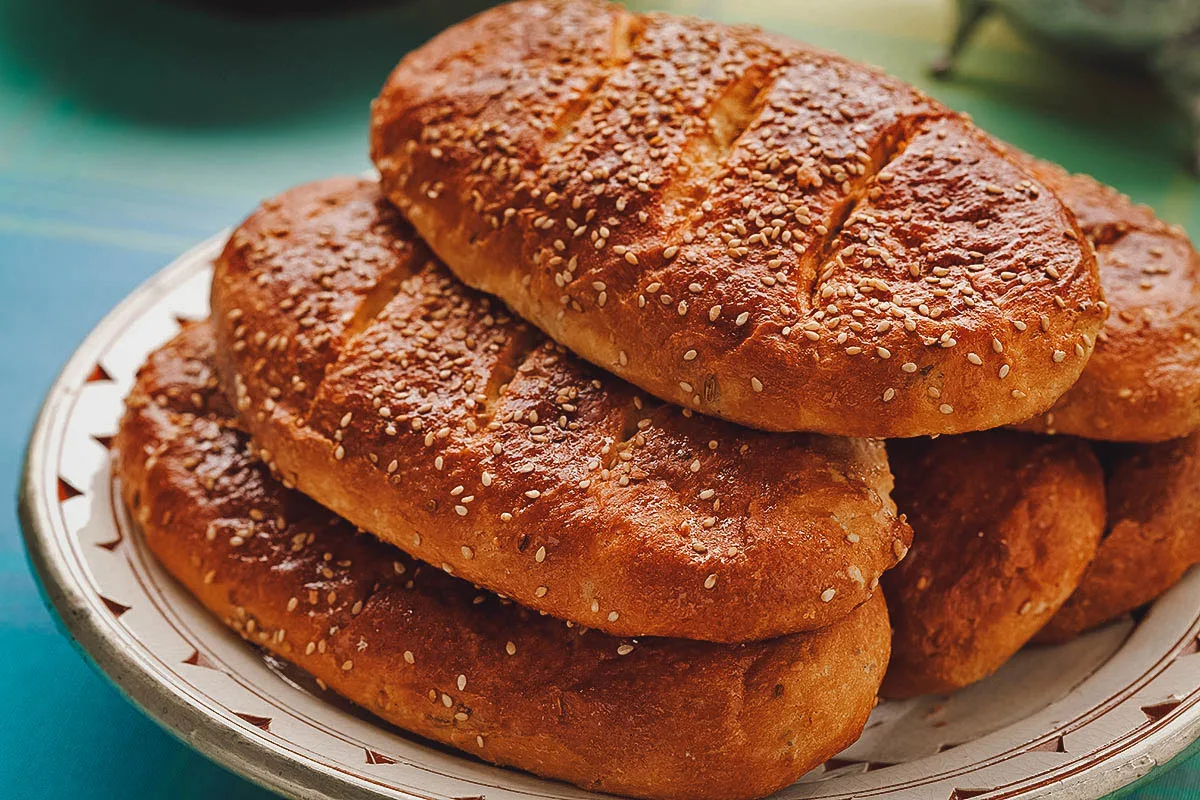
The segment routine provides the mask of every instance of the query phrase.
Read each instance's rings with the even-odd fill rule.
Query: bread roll
[[[1156,444],[1120,444],[1096,446],[1107,473],[1107,530],[1094,560],[1087,568],[1079,587],[1037,637],[1042,641],[1058,643],[1118,617],[1160,596],[1175,584],[1191,566],[1200,562],[1200,439],[1199,433],[1189,437]]]
[[[1067,438],[1053,439],[1008,431],[991,431],[969,435],[888,443],[896,478],[895,500],[914,528],[914,543],[908,559],[884,578],[883,586],[894,625],[893,656],[882,689],[886,697],[902,697],[952,691],[990,675],[1037,633],[1074,591],[1094,554],[1104,526],[1104,483],[1099,463],[1085,442]]]
[[[510,765],[592,789],[642,797],[721,800],[760,797],[788,784],[853,741],[864,725],[888,656],[887,608],[878,595],[822,631],[744,645],[717,645],[676,640],[615,638],[557,621],[503,602],[362,533],[297,492],[284,489],[254,457],[213,385],[211,330],[199,324],[150,358],[133,391],[117,440],[123,494],[142,525],[150,548],[191,593],[244,637],[292,661],[344,696],[392,723],[499,765]]]
[[[1200,279],[1200,257],[1181,228],[1167,226],[1146,206],[1133,204],[1129,198],[1087,176],[1069,174],[1057,166],[1025,157],[1043,182],[1055,190],[1076,215],[1085,233],[1095,246],[1102,283],[1111,313],[1097,340],[1095,351],[1078,381],[1047,413],[1026,423],[1022,428],[1049,433],[1062,433],[1103,440],[1150,442],[1185,436],[1200,428]]]
[[[879,437],[962,432],[1018,422],[1045,410],[1078,378],[1105,316],[1094,257],[1071,214],[1042,183],[966,120],[910,87],[862,65],[760,31],[659,14],[636,15],[601,0],[524,0],[495,8],[446,31],[400,61],[372,108],[372,154],[389,196],[446,264],[467,284],[501,297],[512,309],[585,358],[664,399],[756,428]]]
[[[236,230],[216,264],[212,298],[222,374],[251,435],[288,482],[352,522],[428,562],[541,612],[620,635],[668,635],[719,642],[757,639],[830,624],[870,597],[881,573],[905,554],[910,534],[888,497],[891,480],[882,443],[808,435],[775,435],[750,431],[653,401],[621,381],[588,366],[510,316],[503,306],[462,286],[432,257],[370,180],[340,179],[299,187],[268,203]]]

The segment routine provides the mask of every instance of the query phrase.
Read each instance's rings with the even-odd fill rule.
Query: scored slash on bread
[[[892,484],[882,443],[809,434],[781,435],[756,432],[659,403],[566,352],[510,315],[502,305],[459,284],[432,256],[371,181],[345,178],[304,185],[268,202],[233,233],[215,268],[212,304],[222,382],[264,458],[291,484],[352,522],[430,563],[544,613],[617,634],[676,636],[717,642],[756,639],[829,625],[872,596],[880,575],[904,556],[911,536],[888,496]]]
[[[150,356],[130,396],[116,442],[122,492],[155,555],[203,604],[249,640],[297,664],[334,690],[395,724],[498,764],[511,765],[593,789],[642,797],[735,800],[768,795],[835,754],[860,735],[887,661],[889,633],[885,603],[878,594],[825,629],[740,646],[677,640],[615,638],[528,611],[430,567],[363,533],[306,497],[281,485],[258,459],[215,384],[212,329],[199,323]]]
[[[666,400],[758,428],[886,437],[969,431],[1018,422],[1046,409],[1075,381],[1090,355],[1105,315],[1095,259],[1072,216],[1038,178],[965,119],[897,80],[846,60],[760,31],[659,14],[637,15],[600,1],[525,0],[490,10],[444,33],[400,61],[372,108],[372,153],[388,195],[453,271],[467,284],[489,292],[580,355]]]

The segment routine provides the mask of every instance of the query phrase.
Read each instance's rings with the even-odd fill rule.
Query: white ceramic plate
[[[96,328],[70,360],[48,397],[30,441],[21,497],[21,513],[30,555],[49,599],[80,647],[132,700],[177,736],[229,768],[284,794],[306,798],[479,798],[511,800],[596,797],[573,787],[481,763],[398,730],[316,688],[300,674],[233,636],[154,562],[114,491],[108,444],[121,416],[122,402],[144,357],[178,331],[179,320],[205,317],[212,260],[225,237],[219,236],[195,248],[133,293]],[[878,798],[958,800],[969,798],[1096,798],[1134,782],[1179,753],[1200,735],[1200,571],[1194,571],[1138,620],[1126,619],[1058,648],[1027,648],[991,679],[947,698],[933,697],[878,706],[861,741],[779,794],[779,798]]]

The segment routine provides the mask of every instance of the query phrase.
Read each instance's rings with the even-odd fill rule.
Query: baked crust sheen
[[[677,640],[615,638],[557,621],[500,600],[382,543],[273,479],[234,424],[225,400],[214,387],[212,331],[204,324],[191,327],[151,358],[138,377],[117,440],[122,490],[157,557],[203,604],[246,638],[297,664],[337,692],[393,723],[497,764],[510,765],[593,789],[646,798],[747,798],[763,796],[790,783],[853,741],[864,725],[888,656],[886,605],[878,595],[822,631],[743,645],[718,645]]]
[[[889,452],[896,474],[895,500],[914,528],[914,543],[909,557],[882,580],[894,626],[893,655],[882,689],[886,697],[901,697],[953,691],[992,674],[1039,631],[1074,591],[1096,550],[1105,522],[1104,483],[1100,465],[1088,445],[1078,439],[1041,437],[1009,431],[989,431],[970,435],[889,442]]]
[[[1076,590],[1038,636],[1038,641],[1061,642],[1116,618],[1155,599],[1172,587],[1189,568],[1200,561],[1200,434],[1156,444],[1101,444],[1097,448],[1106,470],[1108,528],[1096,554]]]
[[[904,556],[911,535],[889,499],[891,480],[882,443],[812,435],[779,435],[756,432],[659,403],[573,356],[515,318],[500,304],[465,287],[437,262],[372,182],[347,177],[299,187],[264,205],[235,231],[215,267],[212,301],[221,374],[253,439],[290,484],[365,529],[432,564],[541,612],[620,635],[667,635],[714,641],[743,641],[821,627],[843,616],[871,596],[880,574]]]
[[[1083,230],[1094,244],[1110,315],[1097,339],[1096,349],[1076,384],[1046,413],[1020,426],[1024,429],[1048,433],[1065,433],[1098,440],[1154,442],[1185,436],[1200,428],[1200,287],[1200,258],[1184,231],[1161,222],[1148,207],[1132,203],[1129,198],[1085,175],[1069,174],[1060,167],[1024,156],[1045,184],[1051,187],[1075,213]]]
[[[1047,409],[1079,377],[1105,316],[1095,259],[1073,217],[1051,191],[962,116],[875,70],[761,31],[660,14],[635,15],[600,0],[525,0],[494,8],[450,29],[401,60],[372,107],[372,154],[390,198],[463,282],[501,297],[514,310],[580,355],[665,400],[761,429],[888,437],[980,430],[1024,420]]]

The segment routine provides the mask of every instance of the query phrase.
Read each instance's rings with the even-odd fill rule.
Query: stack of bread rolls
[[[286,658],[384,719],[487,760],[599,790],[647,798],[753,798],[787,785],[858,738],[877,697],[950,691],[988,675],[1030,640],[1062,641],[1154,599],[1200,559],[1197,429],[1200,425],[1199,258],[1183,235],[1111,190],[1005,147],[920,92],[866,67],[764,32],[660,14],[638,15],[599,0],[519,0],[461,23],[401,60],[373,106],[370,149],[381,180],[334,178],[298,187],[262,204],[231,236],[214,269],[211,321],[190,326],[148,359],[130,396],[117,443],[121,488],[157,557],[198,599],[247,639]]]

